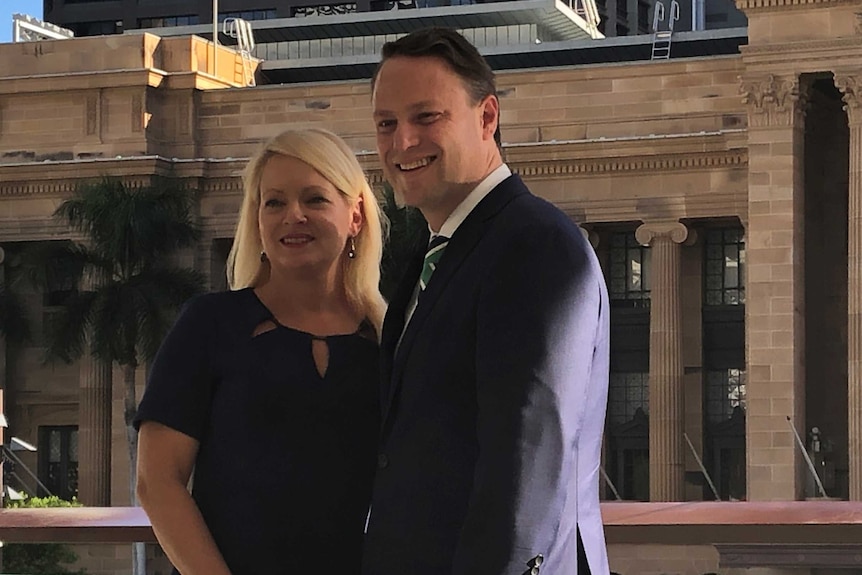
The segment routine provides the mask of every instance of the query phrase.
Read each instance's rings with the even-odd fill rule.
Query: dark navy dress
[[[274,317],[250,289],[199,296],[186,305],[155,359],[135,423],[154,420],[200,441],[194,474],[193,496],[233,575],[266,575],[308,573],[348,575],[360,572],[362,540],[374,469],[379,419],[378,396],[378,346],[372,338],[358,334],[327,337],[330,358],[325,376],[320,377],[312,357],[312,335],[283,326],[252,337],[256,327]]]

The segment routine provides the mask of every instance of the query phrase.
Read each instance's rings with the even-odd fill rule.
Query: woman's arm
[[[199,446],[198,441],[174,429],[153,421],[144,421],[140,428],[138,448],[137,495],[150,520],[158,541],[172,563],[183,575],[231,575],[197,506],[187,488]]]

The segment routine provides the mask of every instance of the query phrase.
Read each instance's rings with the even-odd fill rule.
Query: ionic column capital
[[[583,225],[578,225],[579,229],[581,233],[584,237],[590,244],[594,250],[598,248],[600,242],[600,238],[598,233],[588,228]]]
[[[668,222],[647,222],[638,227],[635,232],[635,239],[642,245],[649,246],[656,238],[668,238],[673,242],[680,245],[693,235],[689,228],[680,222],[676,221],[670,221]]]

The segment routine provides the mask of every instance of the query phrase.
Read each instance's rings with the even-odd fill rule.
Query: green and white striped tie
[[[447,237],[437,235],[430,243],[424,259],[423,268],[421,273],[419,282],[421,291],[424,291],[430,279],[436,268],[437,264],[444,252],[449,240]]]

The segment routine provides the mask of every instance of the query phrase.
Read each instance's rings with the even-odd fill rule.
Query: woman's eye
[[[278,207],[284,204],[283,203],[282,201],[274,198],[272,198],[265,201],[264,206],[268,208]]]

